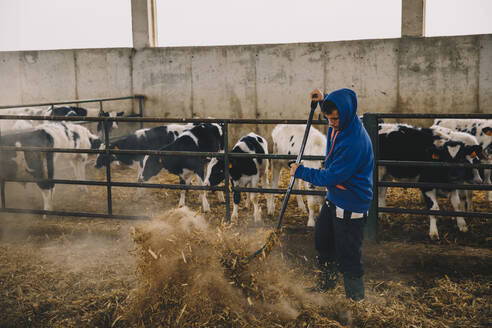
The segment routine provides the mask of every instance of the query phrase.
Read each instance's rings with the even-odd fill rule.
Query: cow
[[[9,134],[0,137],[0,146],[29,147],[69,148],[82,149],[97,149],[101,146],[101,141],[99,137],[93,134],[85,127],[75,124],[61,122],[57,123],[47,123],[36,126],[33,131]],[[3,179],[15,178],[21,173],[26,171],[35,178],[40,179],[53,179],[55,171],[55,162],[58,157],[63,157],[73,168],[75,177],[81,180],[85,180],[85,167],[88,158],[88,154],[81,153],[73,154],[46,152],[22,152],[9,151],[0,153],[0,162],[2,169],[0,173]],[[43,200],[44,210],[52,210],[52,202],[54,197],[55,185],[53,182],[45,181],[36,183],[40,189]],[[81,187],[86,191],[88,191],[87,185]]]
[[[49,107],[37,107],[15,108],[0,109],[0,115],[38,116],[88,116],[111,117],[117,117],[122,116],[125,112],[105,112],[93,108],[89,109],[73,106],[51,106]],[[17,131],[21,129],[31,129],[35,126],[45,123],[47,121],[37,120],[16,120],[13,122],[10,120],[0,120],[0,132],[3,134],[10,131]],[[103,122],[98,122],[97,130],[100,135],[103,135]],[[109,125],[109,130],[119,127],[115,120],[113,123]]]
[[[475,155],[481,152],[481,145],[466,145],[462,141],[454,140],[450,136],[436,129],[415,127],[404,124],[379,124],[379,158],[383,160],[414,161],[426,161],[459,163],[472,162]],[[425,167],[379,166],[379,176],[381,180],[389,181],[393,179],[433,183],[464,183],[466,169],[459,168],[435,167]],[[439,210],[437,199],[437,191],[443,192],[450,195],[451,203],[455,211],[463,210],[458,190],[454,189],[439,190],[431,187],[420,188],[428,210]],[[430,214],[430,222],[429,235],[431,239],[439,239],[435,216]],[[385,206],[386,187],[379,187],[379,206]],[[457,217],[457,224],[460,231],[465,233],[468,229],[464,218]]]
[[[305,130],[306,125],[293,125],[281,124],[276,126],[272,132],[273,148],[273,153],[278,154],[289,154],[298,155]],[[304,155],[320,156],[324,156],[326,152],[326,136],[314,127],[311,126],[308,139],[305,146]],[[318,203],[320,207],[325,199],[321,196],[315,196],[307,195],[309,214],[307,226],[313,227],[315,223],[315,207]],[[271,160],[272,181],[271,182],[272,188],[277,188],[279,184],[280,173],[282,166],[287,166],[287,160]],[[309,160],[302,163],[307,167],[321,169],[323,168],[323,160]],[[268,213],[273,215],[274,209],[273,194],[268,197]],[[301,194],[296,196],[297,202],[300,209],[306,212],[306,208]],[[307,182],[303,182],[306,190],[314,190],[317,188]],[[297,186],[300,186],[300,180],[296,181]]]
[[[447,135],[453,140],[461,141],[466,145],[470,146],[474,146],[479,145],[478,140],[472,135],[464,132],[460,132],[447,128],[437,125],[433,125],[430,129],[443,133]],[[464,176],[464,180],[466,183],[481,184],[483,179],[480,177],[479,170],[475,168],[472,169],[463,169]],[[472,190],[459,190],[460,196],[466,199],[466,211],[471,212],[474,210],[472,199],[473,194]],[[481,160],[479,153],[472,156],[474,157],[467,156],[466,158],[470,163],[479,164]]]
[[[231,157],[229,160],[229,172],[232,186],[243,187],[249,186],[253,188],[257,188],[261,178],[263,187],[269,186],[268,178],[269,162],[267,159],[255,158],[239,158]],[[268,142],[262,137],[252,132],[247,135],[242,137],[232,148],[231,153],[264,154],[268,154]],[[224,158],[213,158],[207,166],[204,185],[209,186],[215,186],[224,180],[224,176],[225,165]],[[254,218],[255,222],[261,222],[261,208],[258,203],[258,198],[257,193],[250,193],[249,197],[254,206]],[[240,192],[235,191],[233,197],[233,211],[231,217],[232,220],[237,220],[238,216],[238,207],[240,202],[241,196]]]
[[[140,174],[138,182],[146,181],[155,176],[163,169],[179,177],[188,185],[191,183],[192,179],[196,177],[200,185],[203,185],[204,175],[204,167],[211,159],[194,156],[149,155],[144,158],[143,169]],[[222,128],[219,124],[201,123],[188,130],[184,131],[175,141],[161,148],[162,151],[178,151],[201,152],[218,152],[224,149],[224,138]],[[210,209],[206,196],[206,191],[201,192],[203,211],[207,213]],[[185,190],[183,190],[180,197],[179,206],[184,206],[185,202]]]
[[[191,124],[182,125],[178,124],[170,124],[152,128],[140,129],[131,134],[119,138],[109,144],[109,149],[134,150],[157,150],[171,143],[187,129],[190,129],[195,125]],[[146,155],[142,154],[111,154],[109,158],[109,162],[106,161],[106,154],[101,154],[97,157],[95,167],[100,168],[114,161],[118,161],[118,162],[128,166],[132,166],[136,163],[138,166],[138,171],[137,178],[140,176],[143,169],[143,163]]]
[[[433,122],[435,126],[442,126],[454,130],[471,134],[476,137],[477,140],[483,149],[481,156],[483,160],[483,163],[492,164],[492,120],[480,119],[437,119]],[[483,184],[492,185],[491,176],[492,169],[484,169]],[[488,191],[488,200],[492,202],[492,191]]]

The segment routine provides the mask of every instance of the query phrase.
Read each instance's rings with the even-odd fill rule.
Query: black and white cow
[[[110,143],[109,147],[110,149],[133,150],[157,150],[175,141],[178,136],[182,134],[185,130],[193,128],[193,124],[179,125],[181,124],[171,124],[169,125],[159,126],[152,128],[140,129],[129,135],[121,137]],[[130,167],[136,163],[138,166],[138,171],[137,178],[140,177],[143,167],[144,159],[146,155],[138,154],[112,154],[109,159],[109,163],[116,161]],[[105,154],[101,154],[97,157],[95,167],[100,168],[106,165],[107,163]]]
[[[81,107],[71,106],[53,106],[49,108],[50,115],[55,116],[86,116],[89,114],[88,113],[87,109]]]
[[[49,107],[38,107],[12,108],[0,109],[0,115],[38,116],[88,116],[111,117],[117,117],[122,116],[125,112],[100,112],[99,109],[92,108],[88,109],[74,106],[53,106]],[[0,120],[0,133],[4,134],[13,131],[31,129],[35,126],[46,123],[46,121],[34,120]],[[103,136],[103,122],[98,122],[97,130]],[[117,128],[119,124],[115,121],[109,125],[109,130]]]
[[[210,160],[207,158],[203,158],[195,156],[178,156],[156,155],[147,155],[144,159],[144,167],[138,179],[140,182],[146,181],[155,176],[163,169],[179,177],[188,185],[189,185],[195,176],[198,180],[199,184],[203,185],[204,175],[204,167]],[[222,127],[218,124],[201,123],[188,130],[184,131],[175,141],[161,148],[162,151],[178,151],[201,152],[218,152],[224,149],[224,140]],[[201,192],[203,211],[207,213],[210,209],[206,196],[206,191]],[[182,190],[179,206],[184,206],[185,202],[185,191]]]
[[[456,131],[451,129],[436,125],[432,125],[430,129],[443,133],[447,135],[453,140],[464,142],[463,143],[468,146],[475,146],[479,145],[478,141],[473,135],[463,132]],[[472,169],[463,169],[464,175],[464,181],[467,183],[478,184],[482,184],[482,179],[480,176],[478,169]],[[470,212],[474,211],[473,200],[472,202],[473,194],[472,190],[466,190],[458,189],[460,197],[466,199],[466,211]],[[481,161],[480,154],[473,154],[472,158],[469,154],[466,158],[470,163],[479,164]]]
[[[483,149],[482,156],[481,156],[483,163],[492,164],[492,120],[480,119],[435,119],[434,125],[445,127],[454,130],[471,134],[475,137]],[[492,185],[491,176],[492,169],[484,169],[483,184]],[[488,191],[488,200],[492,202],[492,191]]]
[[[101,141],[98,136],[94,135],[85,127],[75,124],[61,122],[59,123],[48,123],[36,126],[33,131],[20,133],[10,134],[0,137],[0,146],[32,147],[70,148],[81,149],[96,149],[100,147]],[[58,157],[63,157],[64,163],[68,162],[74,170],[75,177],[81,180],[85,180],[85,167],[87,162],[88,154],[80,153],[76,154],[45,152],[18,152],[12,151],[4,152],[0,152],[1,174],[3,178],[14,178],[26,171],[35,178],[42,179],[53,179],[55,172],[55,162]],[[52,210],[52,201],[54,196],[55,186],[53,182],[38,182],[37,184],[41,191],[44,205],[44,210]],[[82,186],[83,189],[87,191],[87,186]]]
[[[232,185],[239,187],[248,187],[257,188],[261,178],[263,187],[269,187],[268,179],[269,163],[268,159],[254,158],[237,158],[231,157],[229,160],[229,169]],[[233,153],[261,154],[268,154],[268,145],[266,139],[252,132],[247,135],[242,137],[234,146],[231,151]],[[204,185],[211,186],[215,186],[224,180],[225,163],[223,158],[213,158],[207,166],[206,175]],[[254,218],[255,222],[261,221],[261,208],[258,203],[258,198],[257,193],[250,193],[249,197],[254,206]],[[242,195],[238,192],[234,192],[233,201],[233,211],[231,217],[232,221],[238,219],[238,206]]]
[[[273,148],[273,153],[279,154],[298,155],[305,130],[305,125],[291,125],[281,124],[276,126],[272,132]],[[314,127],[311,127],[304,153],[305,155],[322,156],[326,155],[326,136]],[[315,206],[323,204],[324,197],[320,196],[314,196],[308,195],[307,198],[309,212],[309,216],[307,226],[314,226],[315,222]],[[279,184],[281,167],[287,167],[287,160],[271,160],[272,180],[272,188],[277,188]],[[320,169],[324,167],[321,160],[313,161],[309,161],[303,161],[303,164],[307,167]],[[275,205],[273,201],[273,194],[270,194],[267,202],[269,214],[273,214]],[[301,194],[296,196],[298,207],[305,212],[307,211]],[[304,182],[304,186],[306,190],[315,190],[316,188],[308,182]],[[300,178],[296,182],[297,186],[300,186]]]
[[[459,163],[464,162],[472,162],[475,154],[481,153],[481,147],[477,145],[467,145],[460,141],[454,140],[442,131],[429,128],[420,128],[402,124],[379,124],[379,143],[380,159],[385,160],[414,161],[430,161]],[[405,180],[433,183],[464,183],[466,169],[458,168],[434,167],[425,167],[379,166],[379,176],[381,180],[391,181],[392,179]],[[428,209],[433,210],[439,210],[436,188],[419,188],[422,194]],[[458,189],[440,190],[450,195],[451,203],[455,211],[463,211]],[[430,214],[430,224],[429,235],[431,239],[439,239],[435,216]],[[379,187],[379,206],[385,206],[386,187]],[[463,217],[457,217],[457,224],[460,231],[466,232],[468,228]]]

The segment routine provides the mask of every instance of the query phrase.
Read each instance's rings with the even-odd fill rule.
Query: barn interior
[[[319,295],[308,291],[315,279],[313,229],[306,226],[307,216],[291,197],[285,215],[283,232],[271,253],[244,267],[232,263],[259,248],[276,224],[283,195],[275,195],[276,212],[267,216],[265,195],[260,196],[264,222],[254,223],[251,209],[241,205],[239,221],[229,224],[225,219],[226,206],[213,191],[208,193],[211,211],[203,214],[198,191],[187,191],[186,208],[176,209],[180,191],[145,187],[139,195],[133,187],[111,187],[113,214],[152,218],[140,220],[89,218],[55,215],[43,219],[41,215],[0,212],[0,327],[419,327],[492,327],[492,272],[492,220],[481,217],[466,218],[470,231],[460,233],[452,217],[438,217],[440,240],[428,239],[428,215],[379,213],[378,242],[366,239],[362,255],[366,268],[366,300],[357,303],[346,299],[340,284],[330,293]],[[156,47],[150,1],[132,1],[133,48],[114,48],[0,52],[0,106],[21,105],[143,95],[142,111],[143,117],[242,119],[305,119],[309,111],[309,92],[316,87],[326,92],[347,86],[358,91],[358,113],[414,114],[492,114],[492,34],[439,37],[424,37],[423,0],[402,0],[402,38],[309,43],[190,47]],[[56,211],[107,213],[107,187],[91,185],[87,194],[76,185],[59,184],[53,204]],[[42,209],[43,202],[35,183],[6,182],[4,201],[9,208]],[[389,188],[387,206],[412,209],[425,209],[418,189]],[[241,136],[252,131],[269,139],[274,124],[234,124],[229,127],[229,146]],[[123,111],[126,116],[139,115],[139,99],[104,101],[104,111]],[[136,182],[137,172],[135,167],[111,165],[111,181]],[[483,189],[472,192],[475,212],[492,214],[492,203]],[[120,122],[120,127],[111,133],[112,138],[161,123]],[[90,155],[86,180],[106,181],[106,170],[94,168],[95,155]],[[56,179],[74,179],[71,169],[58,162]],[[162,173],[149,182],[179,184],[177,176]],[[422,126],[431,126],[431,119],[387,119]],[[280,188],[288,187],[288,171],[283,169]],[[439,198],[441,209],[452,210],[446,198]],[[99,102],[86,105],[98,109]],[[327,126],[316,125],[324,133]]]

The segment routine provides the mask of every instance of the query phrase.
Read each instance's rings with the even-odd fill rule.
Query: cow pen
[[[100,99],[70,101],[28,105],[1,106],[0,108],[9,108],[33,106],[97,102],[102,112],[103,102],[127,99],[136,99],[138,103],[138,113],[129,117],[118,118],[114,117],[49,117],[0,115],[0,119],[42,120],[47,121],[104,122],[104,150],[92,150],[28,147],[0,147],[0,151],[19,151],[104,154],[108,156],[112,154],[135,154],[210,157],[224,158],[225,164],[225,172],[224,186],[196,186],[177,184],[145,183],[137,182],[120,182],[112,181],[111,174],[111,165],[106,166],[106,182],[99,181],[56,179],[50,180],[18,178],[0,181],[1,212],[41,214],[64,216],[124,219],[149,219],[146,215],[138,216],[113,214],[112,187],[169,189],[174,190],[196,190],[223,191],[225,195],[225,215],[226,221],[230,221],[231,205],[230,192],[251,192],[267,194],[284,194],[287,189],[229,187],[229,157],[277,159],[295,160],[296,155],[278,154],[245,154],[231,153],[228,146],[230,125],[243,124],[306,124],[305,120],[290,120],[228,119],[203,119],[157,118],[143,117],[143,104],[144,96],[138,95],[133,97],[106,98]],[[142,128],[144,123],[218,123],[223,127],[224,137],[224,152],[194,152],[109,149],[109,143],[111,138],[108,127],[113,121],[138,123]],[[31,209],[23,209],[8,207],[5,201],[5,182],[41,182],[51,181],[57,184],[66,184],[92,186],[105,186],[107,190],[107,213],[94,213],[50,211]],[[395,119],[472,118],[492,119],[492,114],[393,114],[367,113],[361,118],[373,142],[376,167],[383,165],[429,167],[435,166],[492,169],[492,164],[443,163],[410,161],[396,161],[380,160],[378,150],[377,126],[380,119]],[[396,213],[429,214],[444,216],[455,216],[492,218],[492,213],[432,210],[417,210],[409,208],[399,208],[379,207],[377,197],[373,197],[366,227],[366,235],[372,240],[377,240],[378,213]],[[475,184],[455,184],[451,183],[437,184],[410,182],[390,182],[378,181],[378,170],[374,169],[373,195],[378,195],[378,186],[407,188],[430,187],[492,191],[492,186]],[[325,192],[321,191],[292,190],[293,195],[314,195],[323,196]],[[303,155],[302,160],[323,160],[324,156],[315,156]],[[326,123],[321,120],[317,120],[312,123],[319,126]]]

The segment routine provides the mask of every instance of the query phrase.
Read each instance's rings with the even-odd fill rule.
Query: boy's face
[[[329,121],[329,125],[335,129],[338,130],[339,128],[339,113],[337,109],[335,109],[329,114],[327,114],[323,113],[323,116]]]

